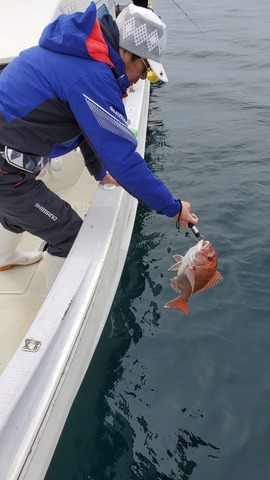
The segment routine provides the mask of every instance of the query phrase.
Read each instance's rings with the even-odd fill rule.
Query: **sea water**
[[[169,79],[169,84],[152,86],[151,92],[146,159],[155,174],[163,180],[176,197],[189,201],[199,218],[199,230],[212,243],[218,254],[218,268],[225,279],[220,285],[190,297],[188,317],[180,310],[164,310],[164,304],[176,296],[170,285],[172,255],[185,253],[195,242],[194,234],[177,230],[173,221],[157,215],[145,206],[139,206],[133,237],[123,275],[100,343],[72,409],[45,480],[270,480],[270,314],[269,276],[270,266],[269,243],[270,176],[269,171],[270,133],[269,69],[270,65],[270,4],[268,0],[196,0],[182,1],[179,5],[198,27],[170,0],[156,0],[155,9],[168,26],[168,45],[164,63]]]

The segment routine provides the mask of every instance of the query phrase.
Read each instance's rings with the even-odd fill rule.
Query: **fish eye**
[[[212,254],[208,254],[207,259],[210,261],[212,261],[213,257]]]

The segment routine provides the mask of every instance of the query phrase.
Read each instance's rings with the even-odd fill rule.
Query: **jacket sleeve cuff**
[[[107,173],[107,171],[103,166],[101,172],[97,175],[95,175],[95,179],[98,181],[102,180],[106,175]]]
[[[181,213],[182,209],[182,207],[181,200],[174,200],[174,202],[172,203],[164,209],[160,211],[156,212],[159,214],[165,215],[169,217],[173,217]]]

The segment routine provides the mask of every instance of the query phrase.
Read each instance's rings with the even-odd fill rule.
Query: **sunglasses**
[[[148,62],[144,59],[141,56],[141,59],[145,68],[144,72],[142,72],[147,74],[147,78],[151,83],[155,83],[159,81],[159,79],[158,77],[150,66]]]

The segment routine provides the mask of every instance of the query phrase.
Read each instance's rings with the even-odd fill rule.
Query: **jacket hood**
[[[93,1],[85,12],[75,12],[71,14],[63,14],[58,17],[51,23],[45,27],[40,38],[39,44],[42,48],[59,53],[79,57],[91,59],[106,63],[113,69],[114,75],[123,94],[125,94],[126,90],[130,84],[125,74],[124,64],[119,54],[119,31],[116,23],[110,15],[106,14],[99,21],[97,18],[96,6]]]
[[[94,36],[95,45],[95,49],[104,49],[105,42],[101,33],[96,13],[96,6],[94,2],[92,2],[85,12],[75,12],[71,14],[63,14],[58,17],[51,23],[47,25],[43,31],[39,41],[39,44],[42,48],[59,53],[85,58],[89,58],[89,52],[87,46],[87,42],[89,41],[89,37]]]

